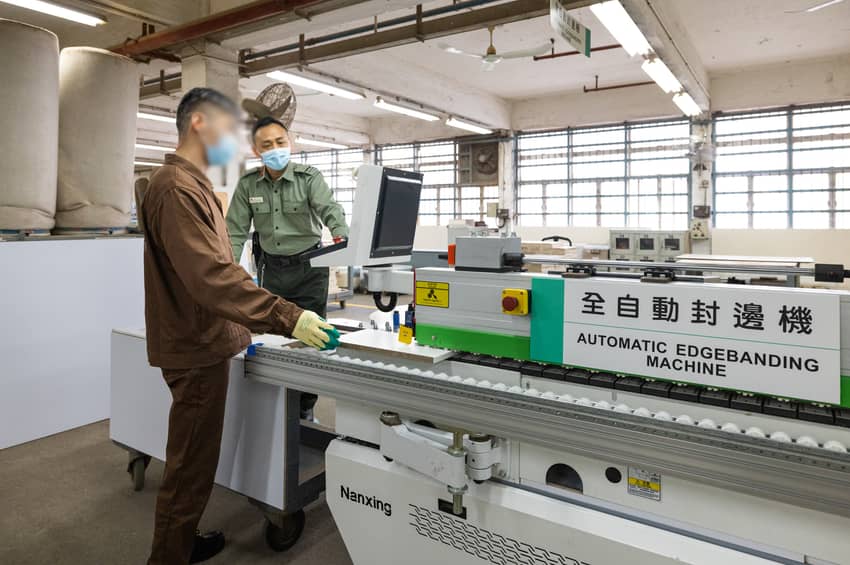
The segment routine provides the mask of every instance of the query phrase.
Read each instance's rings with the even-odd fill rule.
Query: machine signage
[[[569,14],[568,9],[565,5],[565,0],[550,0],[550,23],[552,28],[557,32],[572,46],[580,53],[584,54],[587,58],[591,56],[591,30],[583,25]]]
[[[449,283],[422,281],[417,281],[415,291],[416,305],[443,308],[449,308]]]
[[[596,279],[565,279],[563,360],[565,364],[676,381],[680,380],[709,386],[838,404],[840,400],[840,311],[838,294],[762,287],[727,286],[692,283],[657,284]]]

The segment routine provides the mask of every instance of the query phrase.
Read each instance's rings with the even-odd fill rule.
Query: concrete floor
[[[162,462],[152,461],[148,469],[145,490],[134,492],[126,470],[127,454],[109,441],[108,420],[0,451],[0,565],[112,565],[144,563],[148,555],[152,535],[155,498],[163,468]],[[244,498],[225,489],[215,487],[200,529],[221,529],[227,537],[227,548],[209,563],[229,564],[352,565],[326,504],[321,500],[306,509],[306,527],[300,541],[285,553],[276,553],[267,547],[264,537],[265,520],[261,513]],[[372,311],[370,297],[356,296],[345,310],[329,309],[328,316],[367,320]]]

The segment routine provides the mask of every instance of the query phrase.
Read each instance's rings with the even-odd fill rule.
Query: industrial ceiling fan
[[[499,62],[506,59],[516,59],[541,55],[551,50],[553,42],[551,39],[548,43],[532,48],[498,53],[494,45],[493,37],[495,28],[492,26],[488,27],[490,37],[490,43],[485,53],[483,54],[470,53],[444,43],[437,45],[442,49],[448,53],[469,56],[482,60],[482,70],[487,71],[492,71]]]

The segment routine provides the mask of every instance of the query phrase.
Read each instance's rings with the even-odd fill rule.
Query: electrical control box
[[[611,258],[615,260],[657,262],[673,261],[679,255],[690,252],[690,244],[689,231],[641,230],[610,230],[610,246]]]

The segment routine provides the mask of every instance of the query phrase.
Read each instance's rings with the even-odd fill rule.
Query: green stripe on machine
[[[528,337],[476,331],[417,323],[416,328],[416,339],[419,344],[453,350],[490,355],[521,360],[530,360],[529,347],[531,341]]]
[[[564,323],[564,308],[565,292],[563,279],[547,278],[542,277],[533,279],[531,297],[531,343],[530,352],[532,360],[559,364],[563,363]]]

